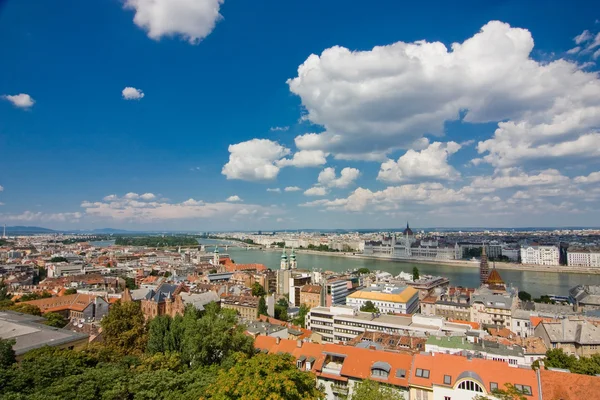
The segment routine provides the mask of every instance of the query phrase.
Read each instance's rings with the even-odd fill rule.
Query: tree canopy
[[[249,358],[243,355],[236,355],[235,365],[229,369],[220,371],[216,381],[208,387],[205,399],[225,400],[246,399],[256,400],[263,399],[310,400],[315,399],[323,399],[324,395],[315,386],[315,378],[312,373],[300,370],[296,367],[294,358],[289,355],[279,356],[275,355],[259,354]]]
[[[262,315],[268,315],[268,309],[265,298],[263,295],[262,297],[260,297],[258,304],[258,308],[257,312],[259,316]]]
[[[413,268],[412,274],[413,276],[413,281],[415,281],[419,280],[420,276],[419,270],[416,266],[414,267]]]
[[[254,282],[252,286],[252,296],[257,297],[261,297],[266,295],[266,291],[265,290],[261,284],[257,282]]]
[[[578,358],[576,356],[567,354],[561,349],[551,349],[546,352],[546,357],[543,359],[545,368],[557,368],[566,369],[574,373],[589,375],[595,375],[600,374],[600,354],[595,354],[590,357],[583,356]],[[539,360],[537,360],[532,364],[535,368],[539,367]]]
[[[351,400],[403,400],[404,398],[403,394],[385,385],[375,381],[367,379],[356,385]]]
[[[360,311],[367,312],[371,312],[378,313],[379,311],[379,309],[375,306],[373,302],[369,300],[367,300],[364,304],[364,305],[360,307]]]
[[[147,336],[144,317],[139,302],[127,302],[123,303],[118,301],[112,305],[108,314],[102,319],[101,324],[103,331],[104,340],[107,346],[112,348],[123,354],[134,354],[143,352],[146,348]]]

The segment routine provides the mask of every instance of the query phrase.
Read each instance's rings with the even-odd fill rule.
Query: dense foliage
[[[80,351],[59,349],[47,347],[26,353],[20,363],[16,363],[11,341],[0,341],[0,398],[12,400],[37,399],[42,400],[61,400],[130,399],[134,400],[167,399],[275,399],[320,399],[323,395],[315,387],[315,379],[313,373],[299,371],[290,356],[255,354],[252,339],[244,334],[244,327],[238,326],[233,310],[221,310],[215,303],[207,305],[202,313],[193,308],[187,308],[183,316],[172,318],[164,316],[156,317],[145,327],[139,304],[117,302],[102,322],[105,335],[104,344],[91,345]]]
[[[195,246],[199,244],[195,236],[152,236],[132,237],[120,236],[115,239],[115,245],[137,246],[154,247],[164,247],[187,246]]]
[[[64,262],[68,262],[68,259],[62,256],[55,256],[57,257],[52,257],[50,260],[50,262],[55,263]]]
[[[413,281],[415,281],[419,280],[420,276],[420,274],[419,270],[416,266],[414,267],[413,268],[412,274],[413,276]]]
[[[257,282],[254,282],[251,290],[252,296],[259,297],[265,296],[266,295],[266,291],[265,290],[261,284]]]
[[[360,311],[367,312],[378,313],[379,311],[379,310],[374,304],[372,301],[369,300],[365,302],[363,306],[361,306]]]
[[[403,400],[404,396],[396,390],[384,384],[371,380],[367,379],[357,385],[351,398],[351,400]]]
[[[584,357],[584,356],[577,358],[576,356],[567,354],[561,349],[551,349],[546,352],[546,356],[543,360],[545,368],[558,368],[570,370],[572,373],[591,375],[596,375],[600,374],[600,354],[595,354],[590,357]],[[533,363],[534,368],[539,366],[539,361]]]
[[[282,321],[286,321],[290,318],[288,318],[288,313],[287,311],[289,307],[289,304],[287,300],[283,297],[279,299],[275,305],[274,309],[274,313],[275,319],[281,320]]]

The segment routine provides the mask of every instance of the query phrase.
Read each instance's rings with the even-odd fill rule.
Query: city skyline
[[[0,224],[45,227],[60,230],[111,228],[138,231],[232,231],[316,229],[375,229],[380,226],[451,227],[492,227],[497,228],[591,226],[600,219],[600,80],[597,63],[600,58],[600,16],[591,1],[551,7],[542,2],[489,4],[465,3],[463,7],[439,3],[429,8],[387,1],[376,9],[343,2],[266,3],[259,11],[256,5],[215,0],[194,8],[189,1],[167,2],[154,9],[143,1],[89,3],[66,0],[64,9],[41,2],[4,1],[0,6],[0,43],[8,60],[0,77],[0,150],[4,165],[0,180]]]

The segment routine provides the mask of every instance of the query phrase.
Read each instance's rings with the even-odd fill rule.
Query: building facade
[[[522,264],[536,265],[553,266],[558,266],[560,263],[560,252],[558,246],[553,246],[542,245],[538,246],[532,246],[522,247],[520,251]]]
[[[346,301],[347,305],[360,309],[368,301],[372,302],[379,310],[381,313],[404,314],[411,314],[418,311],[419,303],[419,291],[413,287],[407,286],[387,286],[377,285],[357,291],[347,296]]]

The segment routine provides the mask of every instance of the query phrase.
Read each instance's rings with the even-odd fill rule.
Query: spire
[[[219,253],[218,246],[217,244],[215,247],[214,253],[218,254]]]

